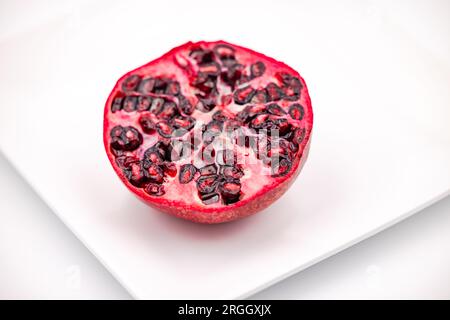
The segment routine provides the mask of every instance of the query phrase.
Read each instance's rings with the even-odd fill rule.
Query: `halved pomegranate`
[[[305,82],[296,71],[283,63],[251,50],[222,41],[212,42],[201,41],[196,43],[189,42],[170,51],[161,57],[121,77],[112,91],[106,103],[104,114],[104,143],[108,157],[114,169],[125,185],[137,196],[151,206],[178,217],[202,223],[217,223],[229,221],[255,213],[267,207],[284,193],[295,179],[307,157],[313,121],[311,104]]]

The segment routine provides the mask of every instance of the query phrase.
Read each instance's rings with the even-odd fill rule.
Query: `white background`
[[[448,165],[442,166],[442,161],[449,155],[447,150],[438,149],[440,140],[446,141],[449,137],[442,134],[447,134],[448,121],[446,116],[448,115],[448,104],[444,104],[448,96],[448,2],[433,2],[431,5],[425,5],[427,2],[415,3],[407,6],[397,4],[386,6],[386,3],[365,1],[362,5],[356,2],[346,1],[343,6],[348,6],[349,13],[338,5],[334,4],[335,16],[329,14],[331,9],[326,6],[323,9],[330,19],[323,19],[320,11],[310,3],[303,3],[302,6],[296,6],[297,10],[305,10],[313,14],[304,16],[310,20],[311,25],[320,26],[320,29],[315,30],[298,30],[298,29],[289,30],[290,33],[280,35],[278,39],[286,39],[293,32],[300,32],[305,39],[304,43],[308,42],[310,47],[304,47],[309,49],[314,47],[323,48],[325,50],[355,45],[354,41],[362,41],[362,45],[354,47],[358,50],[355,57],[359,57],[357,62],[359,64],[363,63],[365,55],[370,56],[372,59],[365,63],[366,69],[359,70],[350,67],[356,62],[353,56],[349,56],[349,52],[345,53],[342,51],[321,52],[319,57],[327,57],[336,63],[335,68],[341,68],[348,65],[349,68],[345,71],[353,73],[354,78],[347,78],[353,81],[348,82],[347,87],[351,82],[356,88],[360,80],[357,77],[359,76],[368,83],[365,84],[365,88],[367,88],[367,84],[372,85],[375,92],[379,92],[378,85],[383,82],[379,74],[377,74],[377,68],[387,67],[387,70],[394,70],[392,74],[384,74],[391,79],[385,79],[391,81],[389,88],[384,87],[382,89],[384,92],[388,92],[391,98],[395,99],[388,104],[394,118],[401,119],[400,116],[408,122],[402,125],[405,131],[398,130],[393,141],[386,140],[393,135],[388,132],[378,131],[380,127],[369,121],[374,115],[366,110],[364,114],[358,114],[364,121],[362,123],[355,122],[352,124],[354,132],[364,133],[358,130],[369,129],[370,127],[373,131],[368,134],[367,130],[364,137],[366,142],[370,141],[377,143],[379,140],[373,140],[379,137],[385,140],[387,144],[385,146],[388,149],[392,158],[385,158],[380,160],[387,170],[395,170],[391,171],[398,175],[396,183],[400,179],[407,179],[408,175],[413,178],[413,181],[420,181],[420,185],[403,185],[403,188],[397,188],[403,184],[395,185],[395,181],[390,181],[390,186],[400,200],[404,202],[384,202],[382,206],[378,207],[378,215],[392,217],[403,215],[407,213],[404,210],[410,210],[425,202],[431,200],[431,197],[439,196],[438,191],[445,191],[448,188]],[[75,191],[70,194],[62,194],[58,197],[55,197],[57,191],[63,191],[63,190],[54,189],[51,183],[53,178],[59,181],[66,168],[60,171],[57,169],[55,172],[48,172],[51,168],[39,172],[32,165],[34,163],[26,161],[27,152],[37,153],[42,150],[42,143],[40,149],[32,149],[33,146],[28,144],[28,149],[24,149],[29,138],[34,132],[30,131],[28,135],[23,130],[28,130],[33,123],[32,122],[18,132],[21,144],[17,145],[17,141],[14,141],[12,129],[4,130],[2,146],[6,147],[8,153],[16,158],[19,168],[26,169],[28,177],[33,177],[33,186],[40,185],[42,187],[43,180],[47,178],[49,181],[45,188],[40,188],[40,192],[44,191],[47,199],[52,199],[52,206],[59,208],[58,212],[71,210],[67,207],[71,202],[74,206],[77,199]],[[343,156],[342,159],[334,158],[334,163],[327,158],[332,154],[323,153],[324,151],[329,151],[330,144],[340,140],[336,140],[336,135],[346,134],[344,127],[331,129],[331,126],[322,126],[322,132],[319,125],[319,131],[316,130],[318,142],[316,142],[316,155],[320,154],[322,149],[322,157],[311,161],[314,169],[309,171],[310,175],[304,175],[307,185],[314,186],[314,182],[322,191],[329,192],[327,196],[336,196],[336,188],[341,188],[337,183],[342,184],[342,179],[337,179],[341,174],[349,174],[342,170],[345,166],[349,164],[341,161],[345,160]],[[66,24],[61,26],[74,32],[72,35],[69,31],[68,35],[73,37],[70,43],[71,46],[81,43],[77,39],[75,32],[82,25],[83,19],[90,18],[85,15],[86,11],[83,11],[83,15],[80,15],[79,6],[76,3],[64,2],[63,4],[55,6],[54,3],[49,2],[49,5],[44,5],[43,3],[34,3],[34,8],[32,3],[26,12],[33,12],[32,16],[37,16],[37,19],[28,19],[28,27],[15,22],[17,20],[11,18],[13,15],[5,14],[5,19],[1,21],[8,27],[3,29],[7,31],[2,34],[2,39],[12,46],[4,47],[5,51],[13,47],[17,43],[9,40],[14,40],[14,32],[9,31],[14,29],[19,33],[28,30],[34,23],[38,24],[40,18],[44,19],[46,15],[49,17],[54,17],[51,15],[52,10],[60,15],[58,17],[62,15],[65,17]],[[300,61],[315,61],[315,63],[304,64],[300,71],[305,69],[313,89],[321,87],[321,92],[316,92],[316,97],[322,98],[314,100],[324,107],[326,105],[331,106],[333,99],[323,94],[328,90],[336,96],[341,98],[339,106],[341,109],[338,109],[340,113],[334,115],[341,116],[344,110],[348,112],[352,103],[353,104],[359,100],[357,98],[358,90],[353,92],[354,101],[348,101],[348,110],[342,108],[345,102],[341,99],[349,96],[340,90],[336,91],[336,85],[342,77],[332,73],[333,69],[329,69],[330,72],[327,73],[327,69],[321,69],[317,59],[313,60],[312,54],[315,53],[314,50],[300,52],[303,55]],[[372,185],[370,184],[361,185],[362,188],[355,190],[358,193],[360,190],[361,194],[353,194],[354,206],[369,206],[369,208],[359,209],[366,211],[372,209],[371,215],[367,216],[369,219],[373,219],[372,226],[375,227],[382,222],[382,220],[376,220],[376,212],[370,206],[378,205],[381,201],[385,200],[381,197],[391,196],[383,193],[383,177],[376,181],[369,180],[372,183],[375,182],[378,188],[372,190],[373,196],[366,197]],[[20,115],[23,110],[27,110],[26,108],[30,108],[29,112],[37,112],[38,108],[30,108],[30,103],[35,101],[25,100],[27,95],[19,96],[19,93],[16,91],[19,87],[12,87],[10,92],[3,92],[9,99],[2,99],[8,102],[2,111],[4,116],[14,118],[14,115]],[[348,170],[357,170],[361,174],[365,174],[365,170],[372,168],[376,170],[375,163],[367,162],[373,160],[373,156],[376,155],[375,150],[370,149],[370,144],[358,145],[363,148],[357,152],[361,165],[358,162],[358,158],[351,159],[356,161],[353,165],[348,166]],[[422,147],[423,154],[414,152],[414,158],[410,158],[405,162],[405,159],[398,159],[394,155],[406,156],[412,149],[415,146],[406,138],[411,137],[410,134],[413,133],[415,139],[419,137],[416,135],[419,131],[408,132],[411,128],[427,129],[424,132],[430,134],[428,137],[433,136],[438,138],[427,142],[426,139],[419,141]],[[134,61],[144,58],[147,53],[135,51],[135,52],[129,52],[126,46],[119,46],[118,53],[128,57],[122,61]],[[23,88],[39,94],[39,91],[32,91],[41,87],[34,85],[32,87],[27,87],[27,82],[15,82],[18,79],[4,79],[4,88],[8,88],[11,84],[22,84]],[[71,212],[71,222],[75,222],[81,213],[84,213],[87,207],[82,205],[81,201]],[[320,172],[323,176],[324,173],[317,169],[323,168],[330,169],[332,163],[335,164],[333,174],[325,172],[330,183],[325,189],[323,184],[326,181],[321,178]],[[9,75],[9,78],[21,73],[24,71],[17,69],[17,66],[11,63],[3,67],[8,69],[5,75]],[[6,9],[1,11],[10,13],[11,10],[23,15],[24,10],[18,3],[1,9]],[[30,64],[30,68],[35,66],[38,72],[32,75],[32,79],[43,79],[46,71],[45,68],[38,68],[37,64]],[[382,129],[394,130],[399,124],[389,119],[384,119]],[[330,109],[328,113],[323,113],[326,110],[321,108],[315,110],[322,120],[332,115],[335,112]],[[283,4],[274,8],[277,9],[270,13],[279,14],[282,13],[282,8],[289,8],[294,3],[284,2]],[[246,34],[241,34],[241,41],[245,41],[250,45],[253,43],[258,46],[259,40],[248,37]],[[376,111],[375,116],[378,115],[378,111],[387,112],[386,108],[382,108],[387,103],[372,105],[372,110]],[[265,31],[268,37],[274,36],[271,32],[276,29],[270,29],[270,25],[260,25],[263,30],[260,30],[259,34]],[[66,92],[71,92],[66,90],[73,89],[75,86],[68,86],[71,80],[70,78],[64,80],[61,84]],[[352,145],[352,139],[347,140],[350,144],[346,144],[354,149],[359,142],[363,142],[363,136],[355,137],[357,139]],[[291,55],[297,52],[296,50],[291,50],[284,55],[284,59],[295,60],[297,58]],[[36,42],[35,51],[39,55],[39,51],[42,56],[40,45],[45,45],[46,38],[42,38],[43,42]],[[103,11],[101,5],[89,5],[92,13]],[[24,120],[28,121],[26,117],[17,117],[16,120],[18,123],[15,124],[16,127],[24,126]],[[262,279],[268,279],[274,275],[262,275],[253,279],[253,285]],[[319,229],[314,230],[320,226],[313,222],[313,216],[309,216],[308,219],[312,220],[309,222],[313,227],[310,232],[317,232]],[[352,23],[361,24],[367,29],[363,30],[352,30]],[[274,45],[288,48],[294,43],[278,42],[275,41]],[[180,231],[185,228],[180,225],[172,225],[171,227],[164,221],[166,229],[168,227]],[[172,29],[167,29],[167,26],[161,25],[168,33],[176,31],[176,28],[173,28],[173,22],[170,19],[165,20],[171,23]],[[357,38],[346,37],[336,32],[348,32],[357,35]],[[118,6],[126,10],[125,15],[134,15],[133,10],[129,10],[132,7]],[[373,35],[377,36],[374,40],[375,43],[370,43],[369,38],[361,38],[365,34],[369,37]],[[95,47],[95,43],[87,48],[87,50],[98,50],[100,47]],[[40,163],[40,166],[51,163],[50,161],[57,158],[52,158]],[[386,31],[395,29],[398,32],[390,39],[391,33]],[[96,244],[97,254],[103,254],[104,251]],[[363,103],[360,107],[362,108],[364,104],[370,105],[370,101],[365,101],[365,99],[359,102]],[[168,291],[163,294],[166,297],[177,293]],[[311,257],[321,255],[321,252],[309,253]],[[277,51],[269,47],[264,51],[269,53]],[[376,74],[376,78],[367,77],[365,73]],[[236,12],[229,8],[220,13]],[[56,130],[63,124],[55,121]],[[335,31],[330,24],[339,23],[335,25],[339,31]],[[270,17],[263,13],[261,19],[269,19]],[[45,54],[52,55],[56,53],[51,51],[44,51]],[[81,180],[73,181],[74,175],[71,180],[80,186]],[[385,49],[395,48],[393,52],[385,52]],[[18,98],[22,99],[22,105],[16,104]],[[141,243],[137,242],[131,247],[135,249]],[[74,53],[71,54],[67,52],[67,57],[74,58]],[[69,274],[77,273],[76,270],[69,269]],[[386,65],[378,63],[377,58],[380,58]],[[75,150],[65,149],[71,157],[74,155],[69,152]],[[229,289],[228,295],[222,295],[228,298],[233,291]],[[36,163],[44,159],[40,157],[35,158]],[[77,229],[80,231],[82,221],[79,221]],[[316,41],[318,38],[328,42],[322,43]],[[414,78],[408,78],[408,71],[410,71]],[[40,108],[50,107],[50,104],[41,105]],[[359,18],[368,19],[367,25]],[[89,120],[93,119],[86,118],[87,128],[89,128]],[[366,221],[355,221],[362,226]],[[342,221],[343,215],[347,213],[345,211],[340,213],[340,216]],[[388,47],[376,47],[377,42],[382,46],[388,45]],[[143,292],[149,287],[141,287],[140,291]],[[339,242],[351,240],[347,238],[346,240],[343,238],[336,242]],[[367,93],[358,98],[365,98],[369,96]],[[340,200],[344,200],[345,192],[342,193]],[[407,199],[412,207],[405,206]],[[330,215],[332,212],[328,212],[328,218],[337,218]],[[278,268],[278,273],[280,270],[289,270],[284,267]],[[164,38],[159,38],[161,43],[166,43]],[[348,187],[351,187],[348,183],[343,185],[349,191]],[[432,153],[436,158],[427,159]],[[356,178],[353,182],[360,183],[362,181]],[[384,34],[387,39],[380,38],[380,34]],[[330,66],[330,61],[324,61],[324,64]],[[317,197],[319,190],[311,194]],[[354,235],[359,235],[356,229],[353,229]],[[315,17],[322,17],[323,20],[315,20]],[[84,204],[86,204],[86,200],[93,201],[92,196],[91,199],[84,199]],[[271,263],[268,256],[266,258],[267,264]],[[214,292],[215,296],[220,296],[220,292]],[[44,12],[44,15],[35,14],[36,12]],[[354,15],[355,12],[360,13],[361,17]],[[307,37],[313,34],[319,38]],[[14,93],[12,100],[8,93]],[[3,129],[12,123],[5,123]],[[46,126],[42,130],[49,130],[50,127]],[[126,201],[129,205],[135,205],[128,200]],[[83,166],[88,164],[84,162],[78,164]],[[399,35],[398,31],[401,30],[405,33]],[[53,131],[48,131],[47,136],[51,135]],[[100,197],[105,197],[106,194],[98,194]],[[125,64],[121,68],[130,68]],[[410,110],[404,108],[409,105],[411,107]],[[328,199],[337,202],[337,198]],[[266,231],[271,231],[272,228],[265,228]],[[36,119],[43,114],[36,114]],[[80,48],[72,47],[72,49],[80,50]],[[28,56],[30,51],[27,51],[25,58]],[[154,221],[153,223],[161,223],[162,221]],[[276,56],[283,56],[283,54],[278,53]],[[75,71],[76,66],[69,70]],[[51,108],[40,110],[50,111]],[[54,73],[58,70],[48,70]],[[290,200],[295,200],[291,194]],[[153,292],[153,297],[159,297]],[[329,41],[336,38],[336,42]],[[113,32],[119,31],[121,26],[118,25],[119,29]],[[387,166],[393,163],[394,167]],[[69,174],[78,174],[72,171]],[[397,215],[388,212],[391,210]],[[76,119],[67,118],[68,121]],[[9,104],[11,107],[8,109],[6,107]],[[415,116],[420,115],[420,118],[415,118]],[[333,226],[321,226],[321,228]],[[139,212],[144,214],[143,209]],[[307,201],[302,200],[305,205]],[[428,77],[432,76],[433,81]],[[442,109],[435,109],[440,106]],[[326,4],[331,4],[331,2],[326,2]],[[207,19],[211,23],[210,17]],[[322,121],[322,125],[327,122]],[[278,211],[282,207],[278,206]],[[209,237],[212,235],[208,231]],[[290,248],[295,249],[295,245]],[[86,58],[85,54],[81,57]],[[75,168],[80,169],[79,165]],[[402,203],[401,207],[397,204]],[[262,218],[258,217],[259,222]],[[139,27],[142,24],[136,24]],[[164,32],[161,32],[161,35],[164,35]],[[62,65],[65,68],[67,64]],[[106,69],[104,75],[106,78]],[[358,88],[364,89],[364,86]],[[70,101],[64,101],[70,104]],[[60,164],[60,161],[54,164]],[[52,176],[55,172],[58,174]],[[423,197],[420,201],[417,199]],[[253,222],[253,225],[256,225],[256,222]],[[249,225],[246,223],[240,225]],[[111,252],[108,257],[111,258]],[[122,271],[122,277],[125,277]],[[134,282],[138,280],[135,277]],[[59,84],[60,78],[57,79]],[[354,178],[358,177],[357,173]],[[158,8],[154,8],[156,12]],[[174,34],[170,34],[173,38]],[[92,55],[96,52],[92,51]],[[9,58],[8,54],[5,58]],[[430,70],[434,71],[430,74]],[[331,77],[327,79],[327,75]],[[39,147],[38,143],[35,147]],[[187,291],[184,287],[186,295]],[[248,7],[245,12],[248,12]],[[252,34],[255,34],[254,29]],[[345,41],[343,44],[340,41]],[[27,61],[28,64],[32,61]],[[95,154],[98,149],[95,149]],[[390,171],[380,172],[385,173]],[[307,195],[303,192],[302,195]],[[113,73],[111,70],[107,71]],[[47,84],[46,82],[40,84]],[[96,209],[103,209],[102,207]],[[254,248],[259,247],[255,245]],[[311,192],[313,189],[308,190]],[[311,204],[316,202],[312,201]],[[346,219],[351,217],[347,216]]]

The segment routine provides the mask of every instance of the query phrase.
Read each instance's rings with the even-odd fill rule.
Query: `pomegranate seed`
[[[223,123],[219,121],[214,120],[210,122],[205,126],[202,138],[206,144],[210,144],[214,140],[216,136],[220,135],[223,129]]]
[[[250,127],[254,128],[255,129],[261,129],[265,127],[265,124],[270,115],[266,114],[258,114],[250,123]]]
[[[179,103],[179,107],[182,112],[189,115],[193,113],[194,109],[194,107],[186,97],[180,95],[179,97],[178,95]]]
[[[155,146],[153,146],[145,151],[144,154],[144,161],[147,161],[151,163],[160,164],[162,163],[164,158],[164,154]]]
[[[241,184],[237,181],[225,181],[219,184],[219,191],[225,203],[229,204],[238,201],[240,195],[241,189]]]
[[[277,79],[284,85],[288,85],[290,82],[292,78],[293,77],[289,74],[285,72],[278,72],[276,75]]]
[[[173,101],[168,101],[164,103],[162,111],[158,114],[159,117],[165,119],[170,119],[177,115],[178,113],[178,109],[176,105]]]
[[[130,91],[134,91],[140,83],[141,77],[137,75],[133,75],[131,76],[130,76],[123,81],[122,86],[123,91],[127,92]]]
[[[298,144],[299,145],[301,144],[305,136],[305,129],[303,128],[294,130],[294,134],[292,140],[292,141]]]
[[[159,165],[154,164],[150,164],[146,170],[148,171],[146,171],[150,180],[151,181],[155,183],[161,184],[163,181],[164,176],[163,171]]]
[[[218,176],[203,176],[205,177],[200,177],[197,181],[197,188],[200,194],[209,194],[215,191],[218,182],[217,180]]]
[[[208,112],[212,110],[217,105],[216,96],[214,95],[203,98],[201,96],[197,96],[197,97],[199,100],[196,106],[196,108],[202,111],[203,112]]]
[[[284,99],[293,101],[299,99],[300,95],[300,92],[302,88],[302,85],[300,81],[297,77],[294,77],[286,73],[278,73],[277,76],[281,81],[283,83],[283,87]]]
[[[286,140],[280,140],[277,145],[274,142],[274,146],[270,146],[272,147],[268,150],[267,156],[273,159],[274,159],[282,157],[290,158],[289,152],[289,148],[288,144]]]
[[[195,48],[190,52],[189,56],[195,60],[198,64],[201,64],[213,62],[213,52],[209,51],[210,50],[205,50],[201,48]]]
[[[296,153],[299,149],[299,148],[298,144],[294,142],[290,142],[289,144],[289,148],[292,152]]]
[[[204,204],[209,205],[215,203],[219,201],[219,195],[216,193],[212,193],[210,194],[200,195],[200,198]]]
[[[130,169],[131,164],[134,163],[139,163],[139,159],[133,156],[120,156],[116,158],[116,163],[122,170],[125,169]]]
[[[286,134],[290,130],[291,126],[287,120],[283,118],[279,118],[274,120],[273,121],[279,131],[279,134],[282,135]]]
[[[139,96],[137,100],[137,103],[136,110],[140,112],[149,110],[150,106],[152,102],[151,97],[147,96]]]
[[[154,87],[152,91],[153,93],[158,94],[165,94],[166,92],[167,87],[168,83],[167,79],[160,78],[156,78],[154,83]]]
[[[137,98],[136,96],[126,96],[123,103],[123,110],[127,112],[132,112],[136,110]]]
[[[245,67],[241,64],[239,64],[235,63],[229,66],[228,66],[227,70],[221,73],[221,77],[222,81],[226,83],[228,85],[229,85],[233,90],[236,85],[236,84],[241,78],[243,74],[244,70]]]
[[[227,106],[233,102],[233,96],[229,94],[225,95],[222,95],[221,99],[221,103],[223,106]]]
[[[156,148],[165,160],[170,161],[170,155],[172,151],[172,144],[170,140],[159,140],[154,146],[154,148]]]
[[[227,45],[221,44],[220,44],[214,47],[214,51],[219,58],[222,62],[227,62],[234,61],[235,59],[235,49]]]
[[[144,188],[145,192],[153,196],[161,196],[165,194],[165,190],[163,185],[153,184],[155,183],[150,183]]]
[[[247,87],[242,88],[235,91],[234,94],[234,100],[236,104],[242,105],[247,103],[251,100],[255,93],[255,91],[251,86],[247,86]]]
[[[196,167],[191,164],[185,164],[180,167],[179,179],[179,183],[184,184],[188,183],[193,180],[194,176],[197,171]]]
[[[164,103],[165,102],[163,98],[154,98],[150,108],[150,112],[151,112],[154,114],[159,114],[162,110]]]
[[[289,115],[295,120],[302,120],[304,116],[304,107],[299,104],[292,104],[289,108]]]
[[[244,175],[244,174],[241,169],[238,168],[234,166],[226,165],[221,167],[221,174],[228,178],[239,179]]]
[[[165,164],[164,162],[164,172],[168,174],[169,176],[174,177],[176,176],[177,172],[177,170],[176,165],[170,162],[166,162]]]
[[[250,70],[251,70],[251,74],[253,78],[262,76],[264,73],[266,69],[265,64],[260,61],[257,62],[251,65]]]
[[[146,94],[152,93],[155,85],[155,79],[153,78],[147,78],[149,79],[145,79],[140,83],[138,91],[141,93]]]
[[[171,138],[174,129],[173,128],[167,121],[161,121],[156,124],[156,129],[161,136],[167,138]]]
[[[251,100],[252,103],[255,103],[260,104],[265,103],[269,101],[269,97],[266,89],[257,89],[255,93]]]
[[[244,110],[240,111],[236,116],[237,120],[242,122],[246,122],[249,118],[249,114],[248,111]]]
[[[287,113],[277,104],[272,103],[267,106],[267,111],[272,114],[274,115],[281,116],[285,115]]]
[[[135,128],[130,126],[127,127],[117,126],[111,130],[111,147],[117,150],[133,151],[139,147],[143,143],[143,138],[139,131]]]
[[[216,175],[217,173],[217,166],[215,164],[211,164],[209,165],[208,165],[199,169],[200,174],[201,176]]]
[[[228,118],[222,111],[218,111],[213,114],[212,119],[220,122],[224,122],[229,119]]]
[[[144,115],[140,117],[139,122],[144,133],[151,134],[153,134],[155,131],[156,130],[155,125],[151,118],[147,115]]]
[[[275,177],[280,177],[285,175],[290,171],[291,167],[291,162],[287,159],[283,158],[280,160],[272,164],[272,176]]]
[[[254,117],[256,115],[260,114],[265,113],[266,109],[267,108],[263,105],[248,105],[244,110],[248,113],[250,117]]]
[[[180,93],[180,84],[176,81],[170,81],[167,85],[165,90],[165,94],[170,95],[176,96],[177,95]]]
[[[111,110],[113,113],[122,109],[122,105],[123,99],[124,98],[118,97],[114,99],[112,104],[111,106]]]
[[[281,89],[277,84],[273,83],[269,83],[266,87],[267,93],[268,91],[269,101],[277,101],[283,98],[283,92]]]
[[[216,90],[216,85],[215,76],[204,73],[199,73],[192,83],[192,87],[193,86],[200,90],[205,95],[207,95],[211,93]]]
[[[110,134],[111,138],[116,138],[121,137],[124,131],[124,128],[121,126],[116,126],[112,128]]]
[[[179,116],[175,118],[174,118],[172,122],[174,128],[180,129],[180,128],[188,131],[192,129],[194,126],[196,122],[194,118],[190,117],[187,117]]]
[[[124,173],[130,182],[132,184],[137,187],[141,187],[145,185],[145,183],[147,183],[149,179],[148,178],[144,172],[141,162],[134,162],[136,163],[131,163],[129,167],[129,170],[124,170]]]

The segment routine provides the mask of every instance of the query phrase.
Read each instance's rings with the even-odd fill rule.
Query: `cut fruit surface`
[[[196,43],[189,42],[170,51],[161,57],[121,77],[113,89],[106,103],[104,113],[104,143],[108,157],[115,171],[127,187],[144,202],[160,210],[188,220],[203,223],[217,223],[229,221],[255,213],[267,207],[282,195],[296,178],[308,154],[313,118],[310,99],[305,82],[296,71],[284,64],[254,51],[222,41],[210,42],[201,41]]]

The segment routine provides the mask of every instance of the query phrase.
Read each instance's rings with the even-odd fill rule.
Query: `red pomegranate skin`
[[[284,63],[247,48],[220,40],[209,42],[205,41],[189,42],[174,48],[162,56],[125,74],[117,81],[106,102],[104,112],[104,128],[103,137],[105,149],[109,160],[115,172],[130,191],[146,204],[158,210],[176,217],[199,223],[214,224],[232,221],[254,214],[268,207],[285,193],[298,176],[308,156],[313,124],[313,113],[311,102],[306,83],[299,73]],[[165,66],[172,63],[174,68],[179,67],[175,61],[180,61],[176,56],[184,57],[189,61],[189,52],[196,48],[213,51],[219,45],[227,46],[234,49],[238,62],[247,63],[262,61],[266,70],[260,79],[268,79],[261,83],[267,83],[275,81],[275,74],[286,73],[300,81],[301,87],[298,99],[285,103],[284,99],[279,100],[286,112],[288,103],[298,102],[304,107],[304,113],[300,126],[303,130],[303,138],[298,145],[298,151],[292,159],[289,172],[281,177],[270,177],[269,183],[265,177],[263,183],[259,184],[257,188],[253,187],[249,193],[241,193],[239,200],[230,204],[218,203],[208,205],[196,200],[187,200],[193,197],[194,180],[188,190],[187,185],[181,185],[177,179],[181,168],[177,164],[177,176],[168,180],[166,175],[164,185],[167,190],[174,189],[179,192],[180,197],[153,196],[148,193],[144,187],[137,187],[130,182],[124,171],[116,162],[116,156],[111,150],[111,130],[118,122],[112,123],[112,104],[123,88],[124,81],[134,75],[138,75],[143,79],[154,76],[154,70],[158,70],[157,74],[164,74]],[[168,77],[179,81],[183,92],[189,98],[193,98],[188,94],[191,88],[185,79],[179,79],[168,72]],[[192,69],[186,77],[187,78],[198,76]],[[259,181],[257,172],[252,172],[252,179]],[[140,131],[145,141],[147,135]],[[243,191],[247,182],[243,181],[242,186]],[[239,62],[239,56],[246,58]],[[222,106],[224,110],[228,106]]]

